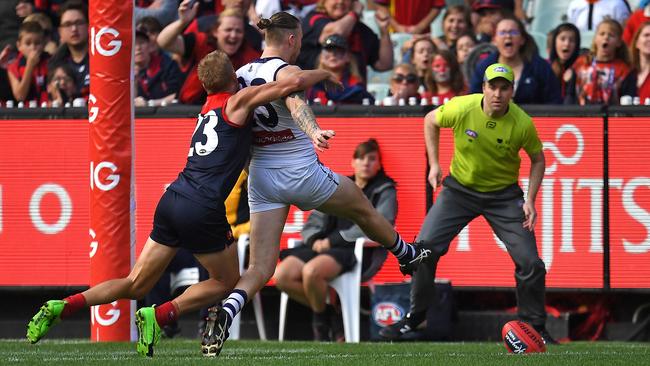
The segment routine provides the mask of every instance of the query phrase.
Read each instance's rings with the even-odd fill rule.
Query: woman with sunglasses
[[[356,61],[354,57],[349,51],[348,45],[345,38],[337,34],[333,34],[328,37],[323,44],[319,60],[318,68],[328,71],[334,74],[343,85],[343,89],[332,90],[326,88],[324,83],[319,83],[308,90],[307,95],[308,100],[312,101],[320,101],[320,104],[326,105],[330,100],[337,104],[362,104],[364,99],[368,99],[368,103],[374,103],[374,98],[366,89],[362,76],[359,74]]]
[[[393,99],[395,105],[399,104],[402,99],[406,104],[411,97],[415,97],[419,101],[421,95],[418,93],[419,81],[415,68],[412,64],[399,64],[393,69],[393,73],[390,80],[389,90],[389,94]]]
[[[518,19],[511,16],[498,21],[492,43],[497,46],[497,52],[489,55],[477,65],[470,82],[470,93],[478,93],[482,92],[483,76],[486,68],[490,65],[496,63],[502,63],[511,67],[514,73],[514,94],[513,101],[518,104],[562,104],[560,82],[547,62],[539,56],[537,46],[534,40],[526,31],[522,22]]]

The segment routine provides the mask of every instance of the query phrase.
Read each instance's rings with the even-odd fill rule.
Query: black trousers
[[[449,175],[443,182],[443,187],[434,204],[427,214],[417,240],[423,242],[425,247],[433,251],[429,261],[419,266],[412,279],[411,296],[411,313],[426,311],[435,298],[435,290],[434,281],[437,264],[440,257],[447,253],[451,242],[469,222],[480,215],[484,216],[494,232],[505,245],[515,265],[516,292],[519,318],[536,326],[543,326],[546,320],[545,303],[545,278],[546,272],[544,262],[540,259],[537,249],[535,233],[523,228],[524,214],[522,206],[524,201],[523,193],[520,187],[516,184],[496,192],[477,192],[462,185]]]

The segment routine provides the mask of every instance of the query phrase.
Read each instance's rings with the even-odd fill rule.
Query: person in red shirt
[[[623,34],[623,39],[628,46],[633,46],[632,38],[643,23],[650,21],[650,0],[642,0],[639,4],[639,8],[631,14],[625,24],[625,28]]]
[[[197,3],[190,9],[191,0],[184,0],[180,5],[178,11],[179,19],[164,28],[158,36],[158,44],[161,48],[177,55],[181,55],[185,63],[191,65],[186,79],[179,93],[179,99],[181,103],[190,104],[200,104],[204,102],[206,95],[198,79],[197,68],[199,61],[210,52],[217,49],[224,51],[229,57],[235,69],[236,69],[259,57],[260,53],[251,47],[244,39],[244,23],[243,16],[235,10],[226,9],[219,15],[218,20],[208,33],[199,32],[195,19],[198,9]]]
[[[466,87],[464,78],[457,60],[451,52],[447,50],[439,50],[434,54],[430,72],[425,79],[425,83],[427,87],[427,91],[423,95],[424,98],[429,98],[436,97],[440,104],[458,95],[465,94]]]
[[[607,18],[598,25],[592,44],[590,53],[580,56],[573,65],[576,73],[576,95],[579,105],[600,104],[618,105],[619,101],[621,83],[628,73],[630,68],[629,55],[624,43],[621,38],[623,31],[622,26],[615,20]]]
[[[46,85],[48,54],[43,52],[44,46],[44,32],[42,27],[36,22],[25,22],[20,26],[17,44],[17,48],[19,52],[17,57],[7,70],[7,74],[10,84],[13,96],[16,101],[37,101],[39,105],[48,100],[47,89]]]
[[[391,26],[396,32],[416,34],[425,34],[431,32],[430,25],[437,17],[445,6],[445,0],[414,0],[406,1],[384,0],[375,0],[375,4],[389,9],[392,16],[391,22]]]
[[[640,102],[647,105],[646,101],[650,98],[650,21],[645,21],[638,29],[632,39],[629,49],[631,54],[632,64],[632,70],[624,80],[621,87],[621,95],[627,95],[640,98]]]

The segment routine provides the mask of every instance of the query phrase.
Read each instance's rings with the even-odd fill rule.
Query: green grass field
[[[145,359],[135,353],[135,343],[93,343],[83,340],[49,340],[45,339],[34,346],[23,340],[0,340],[0,363],[16,365],[54,364],[71,365],[193,365],[197,364],[240,365],[393,365],[461,365],[465,366],[490,365],[650,365],[650,343],[578,342],[552,347],[544,354],[522,355],[508,354],[502,344],[494,343],[392,343],[333,344],[306,342],[292,342],[228,341],[218,359],[208,359],[201,356],[198,340],[164,340],[158,345],[153,359]]]

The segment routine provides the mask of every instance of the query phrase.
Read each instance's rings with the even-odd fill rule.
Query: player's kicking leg
[[[339,185],[334,194],[317,210],[330,214],[348,219],[356,223],[370,239],[379,243],[391,252],[397,258],[400,265],[400,270],[404,275],[411,274],[432,252],[428,249],[424,248],[417,243],[410,244],[405,242],[388,221],[376,210],[358,187],[348,178],[339,175]]]

